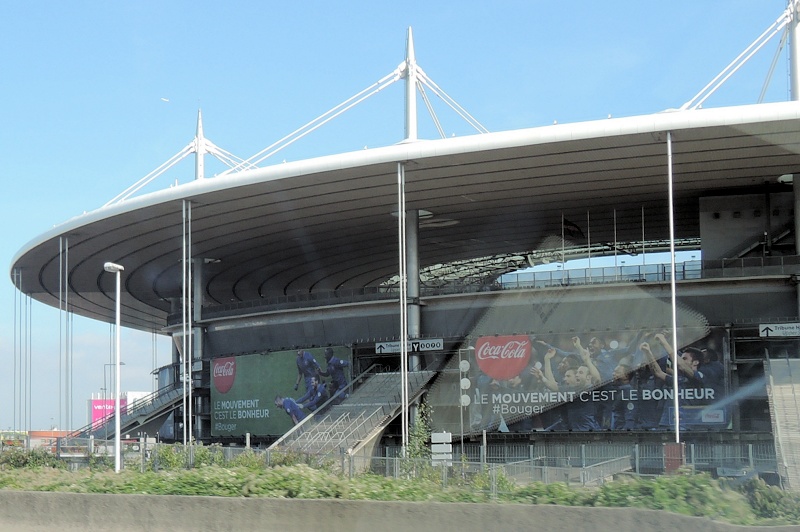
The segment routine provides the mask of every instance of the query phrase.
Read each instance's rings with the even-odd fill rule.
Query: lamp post
[[[111,262],[107,262],[103,265],[105,271],[116,274],[116,285],[115,312],[116,316],[115,329],[115,472],[119,473],[121,466],[120,403],[120,313],[121,277],[121,273],[125,267]]]
[[[461,457],[462,463],[464,459],[464,426],[463,413],[464,407],[468,407],[471,401],[468,391],[471,385],[468,374],[470,368],[469,355],[470,351],[474,351],[474,347],[467,347],[469,348],[459,349],[459,401],[460,423],[460,435]]]
[[[107,384],[106,379],[106,368],[115,366],[115,363],[108,363],[104,365],[104,382],[103,407],[104,411],[103,418],[103,425],[105,428],[105,435],[106,445],[107,447],[108,419],[111,414],[107,414],[107,403],[106,405],[107,394],[111,396],[111,392]],[[120,365],[125,365],[125,362],[120,362]]]

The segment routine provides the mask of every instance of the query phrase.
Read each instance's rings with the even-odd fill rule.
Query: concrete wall
[[[754,242],[763,241],[765,230],[771,232],[773,237],[783,229],[790,227],[793,217],[793,199],[792,192],[777,192],[773,190],[767,201],[766,193],[729,196],[706,197],[700,198],[699,216],[702,253],[703,260],[719,259],[734,256]],[[778,255],[791,254],[775,249],[773,254]],[[754,256],[760,256],[762,249],[754,249]]]
[[[673,530],[701,530],[705,532],[798,530],[796,527],[734,527],[703,519],[645,510],[606,508],[574,508],[550,506],[485,504],[373,502],[361,501],[238,498],[21,492],[0,490],[0,530],[77,532],[114,530],[183,531],[308,531],[387,532],[432,531],[486,532],[538,530],[639,532]]]

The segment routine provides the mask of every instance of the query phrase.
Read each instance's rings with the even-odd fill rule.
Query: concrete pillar
[[[800,22],[797,11],[797,0],[791,0],[787,8],[792,16],[789,25],[789,48],[790,70],[790,96],[793,101],[800,101]],[[798,186],[794,186],[794,224],[795,246],[795,255],[800,254],[800,193],[798,190]],[[797,306],[798,310],[797,315],[800,316],[800,283],[796,284],[797,298]]]
[[[407,281],[407,321],[409,338],[419,338],[421,334],[420,288],[420,279],[418,249],[419,223],[419,212],[414,209],[406,212],[406,259]],[[409,368],[413,370],[418,369],[420,357],[416,355],[411,355],[409,361]]]

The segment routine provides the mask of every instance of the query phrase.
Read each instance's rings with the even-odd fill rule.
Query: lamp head
[[[116,264],[112,262],[106,262],[104,265],[104,270],[111,273],[115,273],[119,272],[124,271],[124,267],[118,264]]]

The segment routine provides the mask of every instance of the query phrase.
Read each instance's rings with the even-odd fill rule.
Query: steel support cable
[[[318,123],[277,147],[273,150],[254,162],[256,164],[262,162],[276,153],[304,137],[317,129],[345,112],[388,86],[390,86],[387,84],[376,89],[372,92],[353,102],[349,105],[341,109],[334,114],[329,116],[324,120]]]
[[[763,103],[769,84],[771,81],[780,56],[784,48],[788,38],[788,28],[784,28],[779,44],[774,55],[760,94],[757,103]]]
[[[246,164],[245,160],[223,149],[207,139],[206,140],[207,153],[212,155],[225,164],[232,168],[240,164]],[[248,168],[255,168],[255,165],[249,165]]]
[[[237,166],[242,161],[221,152],[216,152],[212,149],[209,149],[207,153],[213,156],[221,162],[230,168]]]
[[[194,140],[167,161],[132,185],[103,205],[105,207],[126,199],[159,176],[195,150],[195,142]]]
[[[213,156],[218,160],[230,168],[232,168],[242,163],[243,161],[242,159],[224,151],[218,151],[211,147],[207,150],[207,153]],[[254,166],[249,166],[248,169],[256,168]]]
[[[745,63],[773,37],[787,25],[792,18],[787,8],[778,19],[729,64],[725,68],[691,99],[681,106],[680,110],[695,109],[699,106],[709,97],[737,71]]]
[[[428,111],[438,131],[441,138],[446,138],[445,133],[429,99],[424,89],[424,85],[418,81],[417,84],[417,88]]]
[[[224,172],[220,175],[225,175],[234,172],[241,171],[241,166],[248,164],[253,166],[269,157],[334,118],[363,100],[395,82],[401,79],[402,72],[400,66],[392,72],[358,93],[337,105],[328,111],[278,140],[247,159],[240,165]],[[367,96],[361,97],[368,92]]]
[[[462,118],[478,131],[482,133],[488,133],[489,131],[459,104],[434,82],[421,68],[417,67],[417,73],[419,81],[427,86]]]

